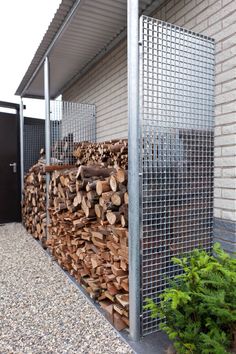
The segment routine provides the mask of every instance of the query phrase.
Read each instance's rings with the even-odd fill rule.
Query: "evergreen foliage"
[[[155,304],[151,299],[146,299],[145,309],[151,310],[151,316],[165,319],[161,325],[162,328],[173,342],[178,354],[184,354],[188,353],[199,354],[223,354],[232,352],[236,352],[236,259],[233,259],[221,249],[220,244],[216,243],[214,246],[214,256],[210,255],[205,251],[201,250],[194,250],[189,257],[177,258],[173,258],[173,262],[181,267],[184,273],[175,277],[168,288],[161,294],[161,301],[159,305]]]

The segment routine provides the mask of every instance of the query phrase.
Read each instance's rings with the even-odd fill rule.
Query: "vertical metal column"
[[[127,15],[128,55],[128,138],[129,148],[128,157],[129,171],[128,175],[129,203],[129,287],[130,291],[129,295],[130,313],[130,334],[133,340],[137,341],[140,337],[140,230],[139,207],[139,129],[138,131],[139,123],[139,0],[128,0]]]
[[[24,115],[23,110],[24,108],[22,99],[21,97],[20,106],[20,157],[21,175],[21,201],[23,196],[24,180]]]
[[[50,73],[49,62],[48,57],[46,57],[44,63],[44,86],[45,108],[45,147],[46,165],[50,165],[51,160],[50,133],[50,78],[49,80]],[[49,189],[50,173],[46,172],[46,203],[47,223],[46,234],[48,234],[49,216],[48,207],[49,209]]]

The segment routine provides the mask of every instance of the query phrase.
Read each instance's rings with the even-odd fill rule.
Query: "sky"
[[[14,94],[20,83],[51,21],[61,1],[62,0],[0,0],[0,101],[7,101],[15,103],[20,103],[20,98]],[[44,114],[44,102],[41,100],[23,99],[26,106],[25,116],[42,118]]]

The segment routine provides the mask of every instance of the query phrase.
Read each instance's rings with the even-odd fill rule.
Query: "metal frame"
[[[23,181],[24,177],[23,166],[23,131],[22,127],[23,127],[22,123],[23,119],[23,111],[26,107],[27,106],[23,105],[22,98],[20,104],[16,104],[11,102],[1,101],[0,102],[0,106],[1,108],[12,109],[16,111],[17,117],[20,119],[18,120],[17,118],[17,122],[19,134],[18,138],[19,140],[20,152],[19,157],[20,173],[20,178],[19,187],[21,191],[21,198],[22,200],[23,186]]]
[[[20,203],[22,198],[23,189],[22,188],[21,180],[22,176],[21,161],[21,139],[20,135],[21,135],[20,115],[20,106],[21,105],[10,102],[4,101],[0,101],[0,108],[3,108],[15,110],[16,112],[15,117],[16,115],[17,131],[17,135],[16,140],[17,138],[17,144],[19,147],[19,151],[17,151],[17,161],[16,159],[17,173],[18,171],[20,172],[17,179],[17,187],[19,194],[19,217],[21,213],[21,207]],[[3,114],[5,113],[14,116],[14,113],[9,113],[3,112]],[[22,106],[22,110],[23,109],[27,108],[24,106]],[[16,196],[17,200],[18,198],[18,193]],[[21,217],[20,217],[18,221],[21,221]]]
[[[130,334],[133,340],[137,341],[140,337],[140,243],[139,192],[139,147],[139,0],[128,0],[127,17],[128,21],[127,25],[128,43],[128,138],[129,144],[128,157],[129,171],[128,169],[129,209],[129,284],[130,322]]]
[[[4,101],[0,101],[0,107],[3,108],[7,108],[12,109],[17,111],[17,115],[18,114],[20,109],[19,104],[17,104],[9,102]],[[25,106],[24,107],[25,109]]]
[[[45,151],[46,165],[50,165],[51,161],[50,135],[50,70],[48,57],[46,57],[44,63],[44,84],[45,106]],[[46,207],[47,221],[46,234],[48,233],[47,232],[50,220],[49,219],[49,210],[48,212],[49,204],[49,195],[48,190],[49,192],[50,173],[48,171],[46,174]]]
[[[140,232],[139,193],[138,193],[140,181],[139,166],[139,152],[137,148],[139,145],[139,57],[139,0],[127,0],[127,15],[128,54],[128,121],[129,126],[128,130],[129,140],[129,201],[130,205],[129,210],[129,261],[130,301],[130,335],[132,339],[136,341],[140,339],[140,247]],[[44,64],[44,87],[45,109],[45,142],[46,164],[49,165],[51,161],[50,156],[50,72],[48,55],[56,40],[63,31],[70,20],[80,1],[77,1],[72,11],[66,20],[63,26],[47,51],[45,55]],[[22,93],[22,96],[38,71],[36,71]],[[47,191],[49,186],[49,180],[50,176],[47,172],[46,179]],[[48,210],[49,202],[48,194],[47,192],[46,203],[46,207]],[[49,216],[47,211],[47,226],[49,223]],[[41,67],[42,61],[37,68],[38,69]]]
[[[24,114],[23,110],[24,110],[23,100],[21,96],[20,107],[20,152],[21,160],[20,158],[21,170],[21,192],[22,190],[21,197],[21,201],[23,197],[24,179]]]
[[[140,139],[140,130],[142,126],[140,122],[140,109],[139,102],[141,91],[139,84],[139,56],[142,51],[142,43],[139,43],[139,0],[127,0],[127,26],[128,48],[128,120],[129,158],[129,176],[128,180],[129,186],[129,285],[130,291],[129,295],[130,311],[130,335],[133,341],[139,341],[141,334],[142,311],[141,294],[141,241],[142,233],[140,216],[142,211],[140,207],[142,201],[142,197],[139,193],[143,176],[140,167],[140,152],[143,143]],[[81,0],[77,0],[51,44],[46,52],[31,78],[23,90],[22,95],[24,94],[44,62],[44,87],[45,109],[45,140],[46,164],[50,165],[51,161],[50,156],[50,73],[48,56],[56,41],[63,32],[70,21]],[[47,180],[47,192],[49,184],[49,173],[47,173],[46,182]],[[48,210],[49,201],[47,193],[46,205]],[[88,64],[85,70],[92,66],[92,62]],[[49,222],[49,217],[47,211],[47,225]],[[79,75],[83,74],[86,71],[82,71]],[[154,2],[159,4],[159,1]]]

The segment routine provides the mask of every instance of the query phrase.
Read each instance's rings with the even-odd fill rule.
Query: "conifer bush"
[[[172,341],[177,352],[181,354],[191,353],[196,354],[215,354],[236,353],[236,259],[233,259],[221,249],[220,244],[216,243],[214,246],[214,255],[209,255],[206,251],[200,250],[195,250],[187,257],[177,258],[173,258],[173,262],[179,265],[183,272],[172,280],[169,287],[162,293],[160,304],[156,304],[150,299],[146,299],[146,303],[145,308],[151,310],[151,316],[155,318],[158,317],[163,320],[161,327],[167,334]]]

